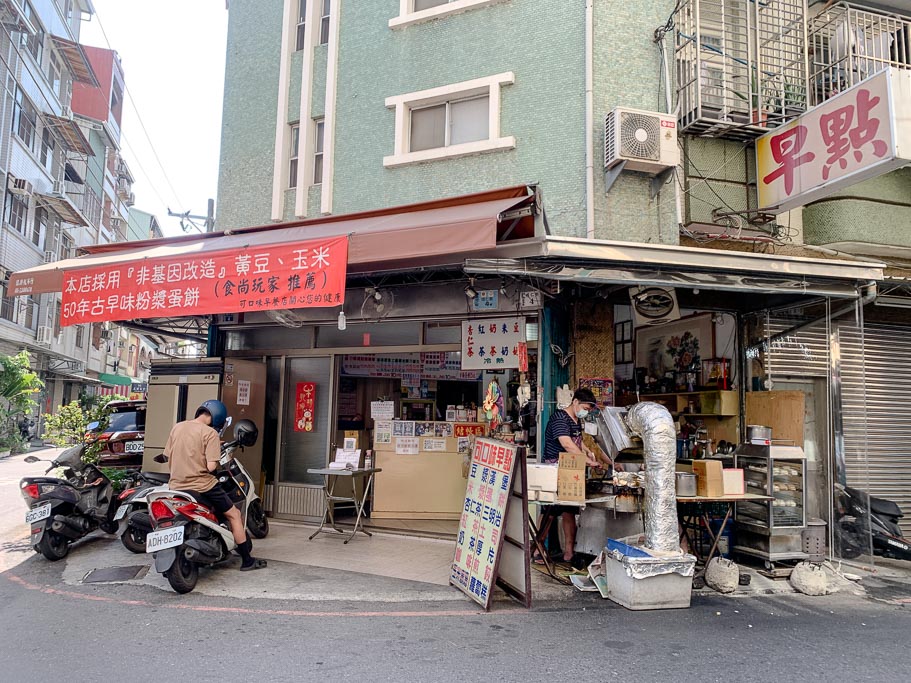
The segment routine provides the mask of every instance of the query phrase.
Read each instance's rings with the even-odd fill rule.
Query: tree
[[[23,441],[19,434],[17,417],[29,415],[38,405],[34,398],[44,386],[37,373],[32,370],[29,354],[24,350],[13,356],[0,355],[0,447],[13,448],[20,447]]]
[[[89,423],[98,422],[100,426],[95,430],[100,433],[107,427],[110,419],[110,410],[107,405],[113,400],[126,400],[124,396],[112,395],[99,397],[85,408],[81,401],[74,401],[66,405],[59,406],[54,414],[45,414],[45,437],[57,446],[68,446],[82,443],[85,439]],[[101,446],[100,442],[96,441],[87,445],[83,458],[84,462],[93,463],[97,462]]]

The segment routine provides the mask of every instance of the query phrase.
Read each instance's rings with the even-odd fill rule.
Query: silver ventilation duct
[[[626,420],[632,432],[642,437],[643,441],[646,472],[644,491],[645,546],[653,550],[667,552],[680,552],[676,506],[675,472],[676,454],[676,431],[672,416],[663,405],[643,401],[630,408]]]

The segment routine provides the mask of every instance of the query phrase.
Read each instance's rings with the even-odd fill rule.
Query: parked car
[[[86,437],[93,440],[97,439],[103,444],[99,457],[99,465],[106,467],[120,467],[139,469],[143,459],[147,401],[138,399],[137,401],[112,401],[107,405],[111,412],[107,428],[101,433],[91,433]]]

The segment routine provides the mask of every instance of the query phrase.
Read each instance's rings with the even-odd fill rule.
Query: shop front
[[[562,388],[591,388],[601,412],[646,401],[664,405],[675,419],[678,468],[694,470],[699,460],[734,465],[750,424],[763,425],[804,453],[794,490],[753,479],[768,495],[748,523],[762,522],[768,532],[787,525],[792,538],[813,516],[835,521],[832,490],[839,446],[834,426],[842,413],[834,391],[832,326],[863,310],[882,278],[882,267],[872,264],[548,236],[539,194],[532,188],[521,187],[421,205],[194,237],[99,247],[86,257],[13,275],[30,281],[28,293],[79,286],[81,271],[135,267],[160,259],[163,274],[192,271],[203,283],[211,260],[212,292],[207,300],[166,294],[160,314],[113,312],[103,304],[96,317],[91,302],[63,310],[83,318],[116,319],[198,341],[205,338],[227,381],[229,364],[244,362],[265,366],[262,457],[267,509],[277,518],[317,521],[325,511],[323,475],[312,472],[331,464],[340,451],[360,451],[359,463],[379,469],[368,506],[372,526],[450,537],[455,534],[465,500],[470,437],[489,434],[492,422],[500,439],[526,445],[530,462],[539,461],[547,421],[568,402]],[[633,536],[641,529],[641,483],[634,477],[643,455],[634,448],[611,453],[627,474],[613,480],[591,471],[586,492],[609,499],[585,508],[575,551],[595,556],[608,537]],[[790,316],[825,328],[824,374],[801,384],[778,383],[777,352],[795,334],[772,323]],[[329,265],[313,241],[326,240],[325,249],[345,249],[344,270]],[[593,424],[586,443],[611,450]],[[255,275],[267,257],[276,259],[275,271]],[[308,272],[294,272],[304,250]],[[266,296],[265,287],[296,289]],[[231,394],[241,406],[241,387]]]

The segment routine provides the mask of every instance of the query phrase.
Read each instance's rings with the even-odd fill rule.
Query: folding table
[[[311,540],[324,530],[324,526],[328,523],[336,532],[344,534],[346,532],[336,526],[333,507],[334,502],[349,502],[354,504],[357,515],[353,530],[343,544],[347,544],[360,531],[369,537],[373,535],[362,527],[362,521],[364,508],[375,474],[383,470],[376,468],[351,470],[347,469],[315,468],[307,470],[308,474],[324,475],[323,489],[325,505],[325,511],[319,527],[308,539]],[[352,496],[338,496],[333,493],[339,477],[366,478],[362,495],[358,499],[356,482],[352,480]]]

